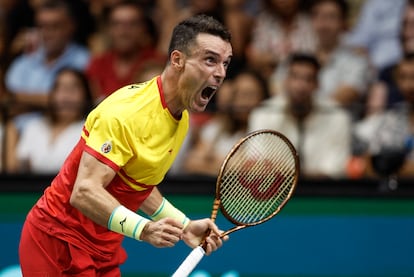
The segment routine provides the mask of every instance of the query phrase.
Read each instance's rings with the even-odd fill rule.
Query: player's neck
[[[162,90],[163,90],[164,95],[164,99],[167,106],[172,115],[176,118],[181,118],[181,115],[184,110],[184,108],[180,103],[180,98],[178,94],[178,80],[175,75],[173,71],[172,73],[167,67],[161,75]]]

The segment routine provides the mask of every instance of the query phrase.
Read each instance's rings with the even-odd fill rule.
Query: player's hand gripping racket
[[[240,229],[260,224],[270,219],[280,211],[290,198],[296,186],[299,174],[299,160],[295,149],[288,139],[282,134],[271,130],[259,130],[249,134],[235,145],[225,158],[219,173],[216,184],[216,193],[211,218],[215,221],[219,207],[224,216],[231,222],[236,225],[222,234],[222,237]],[[192,251],[172,276],[177,277],[185,277],[189,275],[201,260],[205,253],[206,244],[201,244]]]

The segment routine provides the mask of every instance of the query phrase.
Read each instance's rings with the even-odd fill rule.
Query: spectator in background
[[[348,113],[342,109],[330,99],[317,97],[319,65],[316,57],[307,54],[293,53],[289,60],[289,64],[284,86],[284,91],[266,101],[259,107],[253,110],[249,119],[248,130],[253,131],[259,129],[272,129],[283,133],[293,144],[299,152],[301,160],[301,172],[305,177],[338,178],[345,177],[347,162],[350,156],[351,144],[351,119]]]
[[[349,33],[346,39],[347,44],[368,55],[376,69],[380,70],[387,66],[396,62],[400,59],[402,55],[399,43],[400,26],[407,0],[366,0],[363,5],[360,12],[356,23],[353,28]]]
[[[351,49],[343,44],[343,36],[347,28],[348,8],[347,0],[315,0],[311,7],[312,23],[317,39],[316,55],[322,66],[319,76],[319,96],[332,98],[337,103],[353,112],[354,116],[358,117],[361,113],[362,109],[362,102],[366,96],[367,90],[373,78],[374,72],[367,57],[356,53]]]
[[[396,67],[395,76],[397,87],[404,99],[387,111],[382,113],[380,112],[369,115],[361,121],[356,124],[355,129],[356,138],[361,144],[366,146],[364,154],[366,161],[364,176],[381,175],[381,172],[374,172],[371,161],[372,157],[376,155],[384,154],[383,158],[386,159],[387,155],[390,157],[400,154],[401,161],[404,161],[400,167],[396,166],[396,172],[399,176],[410,177],[414,176],[414,113],[414,54],[412,53],[403,58]],[[396,165],[400,162],[395,160],[392,163]],[[389,162],[383,160],[384,164]]]
[[[64,68],[58,72],[52,89],[48,96],[48,108],[45,115],[31,120],[27,123],[15,145],[9,145],[8,150],[12,152],[10,155],[15,154],[16,160],[8,164],[9,167],[8,172],[27,172],[39,174],[56,174],[59,170],[65,159],[77,142],[82,129],[85,117],[92,107],[92,95],[88,85],[88,81],[83,73],[75,69],[68,68]],[[8,142],[12,144],[13,140]]]
[[[34,111],[34,109],[45,108],[47,105],[48,94],[51,88],[57,72],[63,67],[68,66],[80,69],[84,69],[89,60],[89,51],[84,47],[73,42],[73,37],[75,30],[75,25],[73,12],[65,1],[54,0],[56,1],[47,1],[38,7],[35,14],[36,26],[40,32],[41,44],[33,53],[25,53],[15,59],[11,64],[6,73],[5,80],[7,90],[13,95],[12,114]],[[20,129],[26,118],[19,117],[16,123]]]
[[[165,56],[160,54],[156,49],[157,38],[154,25],[141,6],[134,1],[122,1],[111,6],[108,16],[107,26],[111,45],[105,52],[92,58],[87,68],[87,74],[94,92],[95,101],[100,101],[119,88],[134,82],[134,78],[144,63],[150,60],[159,60],[166,61]]]
[[[253,29],[251,42],[247,49],[246,55],[250,66],[262,73],[267,80],[278,66],[284,62],[291,52],[296,51],[313,51],[315,48],[315,37],[308,16],[300,10],[301,0],[263,0],[263,11],[257,16],[255,26]],[[271,88],[274,95],[276,88]]]
[[[396,104],[404,100],[404,97],[401,93],[396,83],[395,77],[395,72],[400,61],[388,66],[378,72],[378,79],[372,86],[369,92],[366,107],[366,114],[369,115],[373,113],[382,112],[391,108]],[[404,56],[414,53],[414,0],[409,0],[405,9],[400,33],[400,46]]]
[[[13,58],[17,55],[33,51],[38,47],[39,39],[38,31],[35,24],[35,11],[49,0],[4,0],[0,2],[0,20],[4,20],[6,32],[6,42],[7,40],[6,50],[9,56]],[[73,14],[76,25],[73,40],[78,43],[86,47],[88,40],[88,36],[94,31],[95,25],[94,27],[92,16],[89,12],[87,1],[81,0],[63,0],[69,5],[72,11],[77,11]]]
[[[265,82],[260,75],[253,71],[249,70],[242,70],[232,81],[228,81],[227,85],[222,87],[222,90],[217,94],[218,98],[217,102],[219,110],[217,114],[201,128],[199,135],[184,161],[184,172],[191,174],[199,174],[215,176],[217,175],[226,155],[230,151],[234,144],[247,134],[247,123],[250,112],[269,96],[266,80]]]
[[[369,85],[372,80],[373,71],[370,66],[370,62],[365,56],[358,54],[350,48],[345,46],[342,41],[346,28],[349,8],[346,0],[313,0],[310,8],[312,25],[317,39],[315,54],[321,66],[319,77],[319,87],[318,96],[332,99],[340,105],[348,109],[356,117],[360,116],[362,108],[362,103]],[[286,66],[279,66],[271,80],[277,83],[279,87],[283,84],[284,75],[286,74]]]

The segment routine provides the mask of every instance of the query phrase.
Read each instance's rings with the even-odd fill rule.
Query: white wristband
[[[138,240],[142,240],[140,238],[142,231],[145,226],[150,220],[141,216],[134,212],[121,205],[114,209],[108,221],[108,229],[113,231]]]
[[[184,229],[190,223],[190,219],[182,212],[175,207],[165,198],[163,198],[163,200],[161,204],[157,210],[150,216],[152,220],[156,221],[160,219],[168,217],[171,218],[175,219],[181,222],[184,226]]]

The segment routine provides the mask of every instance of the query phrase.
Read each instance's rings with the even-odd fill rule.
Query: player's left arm
[[[181,211],[175,207],[165,198],[162,195],[159,190],[155,187],[148,198],[143,203],[139,209],[150,216],[153,220],[161,222],[168,219],[172,219],[177,221],[177,224],[180,224],[184,230],[181,238],[189,247],[193,248],[199,245],[209,230],[211,230],[210,234],[206,239],[207,246],[206,253],[208,255],[222,246],[222,240],[220,237],[221,232],[213,221],[207,218],[198,220],[191,220]],[[151,230],[153,226],[148,225],[143,231],[141,235],[142,237],[154,235],[154,231]],[[228,239],[227,235],[224,239]]]

